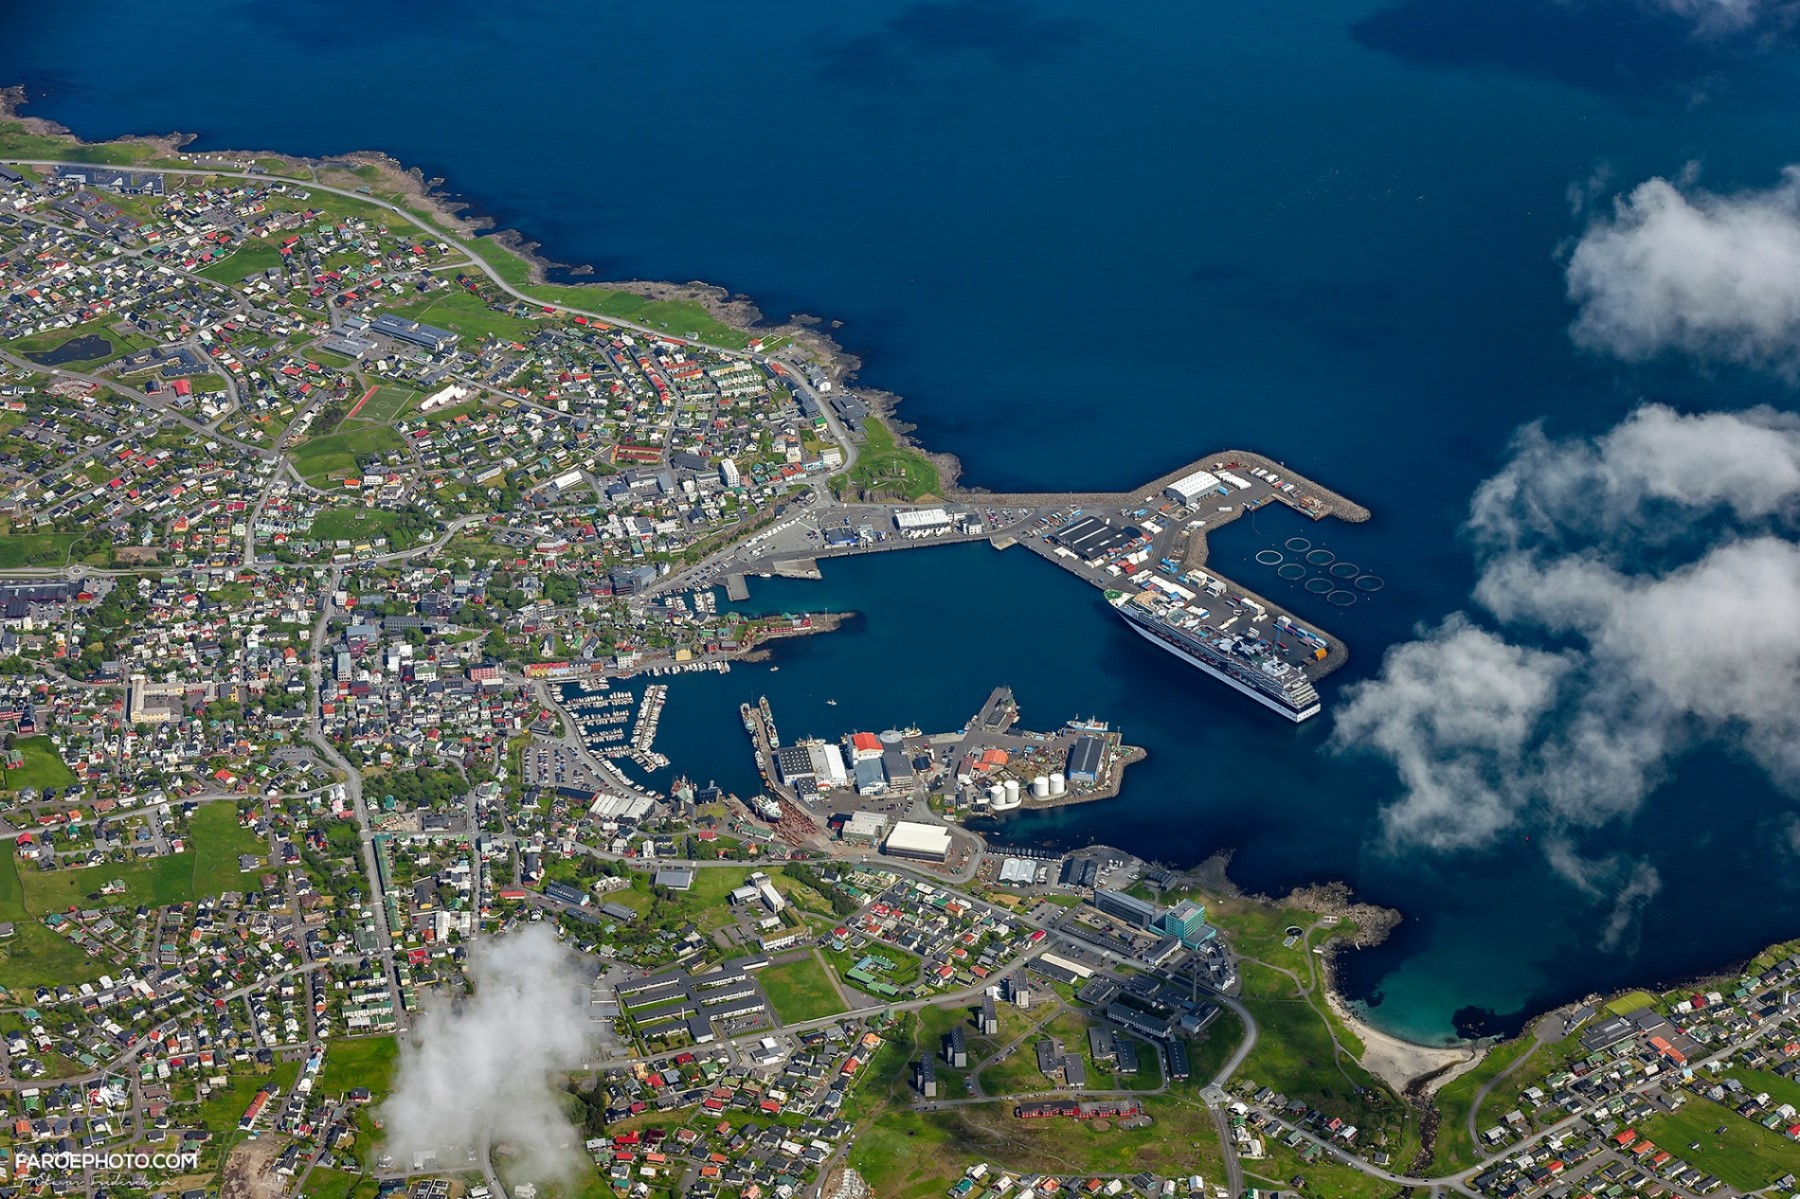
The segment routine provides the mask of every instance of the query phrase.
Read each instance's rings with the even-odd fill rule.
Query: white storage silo
[[[1031,793],[1034,798],[1046,798],[1051,793],[1048,776],[1040,775],[1034,778],[1031,785]]]
[[[1007,779],[1004,784],[1006,798],[1009,804],[1015,806],[1021,802],[1021,787],[1018,779]]]
[[[1050,774],[1048,781],[1049,795],[1053,797],[1065,795],[1066,791],[1066,777],[1061,771]]]

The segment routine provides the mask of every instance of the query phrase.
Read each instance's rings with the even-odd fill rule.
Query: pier
[[[729,581],[745,576],[818,577],[819,560],[955,542],[984,541],[1001,550],[1020,546],[1097,587],[1130,595],[1152,588],[1191,594],[1199,604],[1218,606],[1220,623],[1235,636],[1253,631],[1272,644],[1269,654],[1317,683],[1349,660],[1345,642],[1277,602],[1209,569],[1209,533],[1270,505],[1281,504],[1313,521],[1332,519],[1358,524],[1371,518],[1368,509],[1263,454],[1237,449],[1205,455],[1127,492],[1003,493],[956,489],[935,506],[886,503],[822,504],[778,528],[753,547],[739,547],[717,565]],[[1218,485],[1193,491],[1195,477],[1212,477]]]

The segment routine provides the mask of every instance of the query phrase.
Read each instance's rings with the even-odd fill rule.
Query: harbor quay
[[[1129,744],[1104,720],[1075,718],[1048,732],[1023,729],[1015,693],[1005,686],[995,688],[979,710],[959,729],[931,734],[915,728],[849,732],[837,743],[809,737],[783,745],[768,699],[740,710],[767,793],[776,801],[755,814],[779,823],[783,818],[779,803],[799,804],[816,823],[843,833],[845,793],[853,793],[861,801],[933,795],[941,813],[983,815],[1106,799],[1118,794],[1127,765],[1142,759],[1145,751]],[[880,805],[892,817],[906,815],[909,803]]]
[[[1227,449],[1206,455],[1128,492],[1002,493],[955,491],[938,503],[835,502],[821,497],[791,507],[773,525],[694,571],[668,580],[669,585],[725,583],[734,597],[746,596],[746,576],[819,577],[819,560],[981,539],[1002,550],[1019,546],[1098,587],[1142,637],[1296,723],[1320,711],[1315,684],[1349,660],[1343,640],[1209,567],[1209,533],[1269,505],[1281,504],[1313,520],[1367,521],[1370,511],[1263,454]],[[1379,580],[1344,580],[1343,597],[1353,603],[1357,589]]]
[[[1129,492],[1073,494],[961,493],[935,503],[840,502],[816,491],[787,505],[759,532],[690,570],[666,576],[645,590],[646,601],[707,605],[721,583],[732,600],[748,597],[747,576],[818,577],[821,559],[981,540],[1001,550],[1018,546],[1094,585],[1138,635],[1276,714],[1298,724],[1321,710],[1314,683],[1348,659],[1343,642],[1209,568],[1208,533],[1269,504],[1283,504],[1312,519],[1367,520],[1368,511],[1261,455],[1226,450],[1197,460]],[[742,704],[740,712],[758,774],[758,792],[745,798],[678,777],[668,791],[677,804],[726,804],[743,833],[801,851],[836,856],[874,846],[960,875],[980,861],[984,842],[962,822],[1110,798],[1120,793],[1127,768],[1145,755],[1102,719],[1077,719],[1041,732],[1026,728],[1012,690],[999,686],[961,728],[936,733],[912,728],[838,729],[833,737],[783,741],[770,700]],[[649,774],[675,764],[653,747],[668,686],[642,678],[730,668],[756,642],[737,640],[677,662],[655,657],[577,677],[562,669],[553,700],[566,721],[561,746],[526,757],[526,768],[541,786],[614,792],[626,806],[648,800],[612,764],[627,761]],[[826,631],[837,622],[830,615],[759,617],[762,638]]]

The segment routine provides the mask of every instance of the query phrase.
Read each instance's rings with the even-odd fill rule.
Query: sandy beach
[[[1485,1048],[1469,1043],[1447,1046],[1430,1046],[1418,1044],[1377,1029],[1358,1016],[1338,995],[1328,964],[1324,974],[1324,993],[1334,1013],[1362,1042],[1365,1050],[1359,1064],[1389,1084],[1398,1093],[1403,1093],[1414,1080],[1437,1073],[1423,1089],[1428,1093],[1474,1066],[1485,1053]]]

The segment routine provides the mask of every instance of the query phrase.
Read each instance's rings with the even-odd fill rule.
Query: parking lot
[[[599,790],[601,785],[599,778],[578,752],[561,742],[535,738],[523,754],[524,782],[526,786],[545,788],[568,787],[584,790]]]

